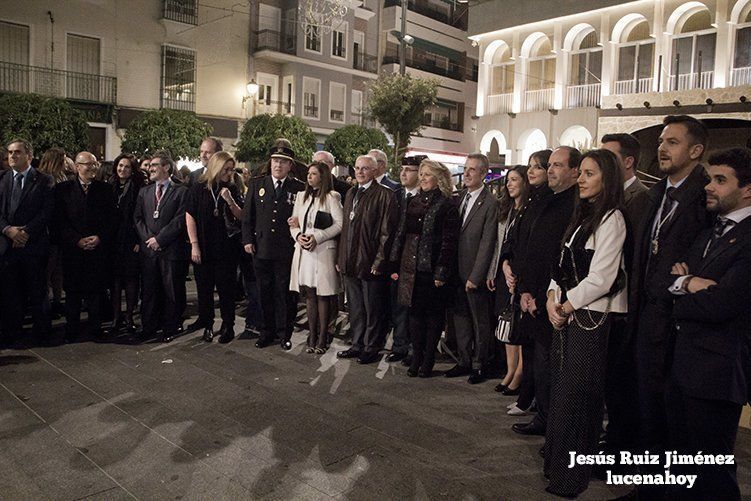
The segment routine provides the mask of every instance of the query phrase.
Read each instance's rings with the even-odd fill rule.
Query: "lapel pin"
[[[265,194],[265,188],[261,187],[263,188],[260,188],[259,193],[258,191],[259,196],[263,197]]]
[[[735,237],[733,238],[728,242],[731,244],[735,243],[737,239]]]

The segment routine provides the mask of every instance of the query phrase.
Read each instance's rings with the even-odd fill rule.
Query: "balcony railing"
[[[296,43],[294,35],[273,30],[261,30],[254,32],[255,38],[255,51],[268,50],[290,54],[296,54]]]
[[[713,71],[705,71],[707,72],[681,74],[676,77],[674,74],[669,77],[669,81],[668,90],[679,90],[702,89],[708,89],[712,88],[713,82]]]
[[[377,73],[377,57],[370,55],[357,52],[354,52],[353,63],[353,69],[364,71],[372,73]]]
[[[653,78],[649,77],[647,78],[641,78],[637,80],[624,80],[615,82],[615,94],[623,94],[646,93],[652,91],[652,86]]]
[[[0,92],[32,93],[80,101],[110,104],[116,104],[116,77],[111,77],[66,71],[4,62],[0,62]]]
[[[281,101],[263,99],[261,100],[257,100],[255,104],[256,108],[254,113],[259,114],[272,114],[294,115],[295,105],[292,103]]]
[[[507,113],[512,111],[512,103],[513,93],[506,93],[502,94],[491,95],[487,96],[486,111],[487,114],[492,114]]]
[[[543,111],[551,109],[553,107],[554,95],[554,88],[546,88],[548,89],[529,90],[524,93],[523,106],[524,111]]]
[[[595,84],[573,85],[569,85],[566,90],[566,104],[568,108],[585,107],[590,107],[599,106],[601,94],[601,83],[593,83]]]
[[[443,76],[457,80],[464,81],[464,75],[459,63],[450,60],[446,66],[438,65],[435,60],[429,59],[424,51],[413,50],[413,56],[408,55],[405,59],[406,66],[438,75]],[[394,49],[387,47],[386,53],[383,59],[383,64],[399,64],[398,48]]]
[[[751,85],[751,67],[742,67],[740,68],[735,68],[731,70],[731,85],[734,86]]]
[[[162,16],[163,18],[187,24],[196,25],[198,24],[198,4],[197,0],[162,0]]]
[[[318,109],[318,107],[314,106],[304,106],[303,109],[303,113],[304,117],[313,118],[319,118]]]
[[[412,11],[438,21],[455,27],[462,30],[467,30],[467,9],[463,9],[459,5],[457,10],[447,12],[447,10],[440,8],[430,2],[423,0],[409,0],[408,5],[408,9]],[[384,7],[401,6],[401,0],[386,0]]]
[[[434,118],[429,117],[431,116],[426,116],[423,121],[423,125],[430,127],[433,127],[446,130],[457,131],[461,132],[462,128],[461,124],[453,121],[448,117]]]
[[[330,110],[330,119],[331,121],[340,122],[344,122],[344,111],[336,110]]]
[[[375,121],[369,116],[365,114],[361,113],[356,113],[352,112],[351,117],[352,123],[356,125],[361,125],[365,127],[375,127]]]

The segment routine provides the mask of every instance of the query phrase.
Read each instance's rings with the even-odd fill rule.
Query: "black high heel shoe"
[[[502,383],[498,383],[494,388],[494,391],[497,392],[501,393],[507,390],[507,385],[506,385],[501,382]]]
[[[506,396],[516,396],[520,394],[520,386],[518,387],[513,389],[508,387],[504,390],[501,393]]]

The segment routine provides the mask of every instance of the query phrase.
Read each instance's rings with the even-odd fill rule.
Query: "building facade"
[[[710,148],[746,142],[751,132],[751,0],[680,1],[676,0],[549,2],[531,0],[517,11],[509,8],[511,1],[497,0],[473,6],[470,14],[469,37],[479,43],[481,59],[477,99],[477,146],[480,150],[505,157],[508,164],[527,163],[530,152],[563,144],[587,148],[596,145],[604,133],[654,131],[666,114],[689,114],[706,120],[711,129]],[[508,12],[500,23],[493,24],[491,11]],[[653,134],[644,134],[648,151],[655,139]],[[650,164],[653,158],[642,156],[643,163]]]

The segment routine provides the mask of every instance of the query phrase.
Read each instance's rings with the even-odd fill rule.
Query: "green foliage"
[[[316,138],[309,125],[300,118],[292,116],[263,114],[251,118],[245,123],[241,132],[239,141],[236,145],[236,156],[238,161],[257,163],[267,159],[269,150],[277,138],[285,138],[290,141],[297,160],[307,164],[310,160],[316,148]]]
[[[51,147],[63,147],[69,156],[75,156],[78,152],[87,150],[89,146],[88,127],[84,114],[74,108],[66,100],[55,98],[45,97],[33,94],[13,95],[0,96],[0,138],[4,144],[16,137],[22,138],[30,141],[34,149],[34,156],[39,158]]]
[[[349,167],[353,167],[358,156],[365,154],[372,149],[380,149],[387,152],[388,141],[385,135],[381,130],[357,125],[347,125],[336,130],[327,138],[324,145],[324,149],[332,153],[335,157],[339,165],[343,165]]]
[[[131,122],[126,131],[121,147],[122,153],[130,153],[140,157],[147,153],[153,153],[159,150],[168,150],[174,159],[182,157],[198,158],[199,148],[203,138],[210,135],[213,129],[210,125],[200,120],[194,112],[165,109],[145,111]]]
[[[413,78],[408,75],[403,76],[396,74],[384,74],[371,84],[368,105],[370,115],[380,123],[386,132],[392,136],[395,144],[393,159],[394,165],[400,165],[401,161],[410,142],[410,136],[419,132],[423,127],[423,120],[426,110],[437,103],[437,87],[439,82],[434,79]]]

